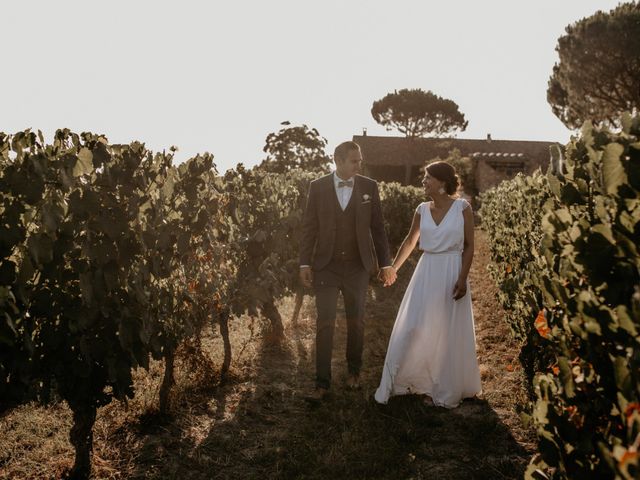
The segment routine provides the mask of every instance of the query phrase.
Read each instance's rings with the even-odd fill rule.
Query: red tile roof
[[[451,150],[458,149],[463,156],[471,156],[483,158],[491,158],[492,161],[533,160],[538,164],[548,163],[550,156],[549,147],[557,142],[480,139],[434,138],[421,138],[411,139],[404,137],[371,136],[367,135],[361,136],[355,135],[352,140],[360,145],[363,156],[363,163],[373,165],[422,165],[427,161],[436,157],[445,158]]]

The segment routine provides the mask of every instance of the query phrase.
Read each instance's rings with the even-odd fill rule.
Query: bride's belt
[[[460,251],[451,251],[435,252],[423,251],[423,254],[428,255],[446,255],[455,256],[459,256],[463,253]]]

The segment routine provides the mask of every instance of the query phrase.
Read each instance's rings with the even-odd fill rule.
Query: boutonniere
[[[362,203],[366,203],[370,202],[371,196],[367,194],[363,194],[362,197]]]

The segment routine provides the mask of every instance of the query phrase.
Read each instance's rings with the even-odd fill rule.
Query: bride
[[[419,240],[419,247],[424,252],[418,263],[402,300],[390,338],[380,384],[375,394],[375,401],[386,404],[390,396],[408,394],[424,394],[426,404],[452,408],[458,406],[463,398],[472,397],[482,392],[475,346],[475,335],[472,308],[467,277],[472,263],[474,245],[473,214],[468,201],[454,197],[459,181],[454,168],[446,162],[436,162],[427,166],[423,182],[425,192],[433,201],[421,203],[416,209],[410,229],[399,250],[392,266],[397,271],[407,259]]]

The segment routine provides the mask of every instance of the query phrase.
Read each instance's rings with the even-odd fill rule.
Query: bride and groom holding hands
[[[432,200],[417,205],[409,231],[392,262],[386,236],[377,183],[372,179],[358,175],[363,157],[357,143],[349,141],[339,145],[334,152],[336,171],[311,182],[304,217],[300,257],[300,279],[305,287],[313,288],[316,298],[316,388],[307,398],[312,401],[322,401],[328,393],[331,382],[331,362],[338,295],[342,292],[347,324],[347,340],[346,353],[348,368],[347,387],[359,388],[365,324],[365,302],[370,276],[379,268],[379,278],[385,287],[394,284],[399,270],[418,243],[423,253],[414,271],[397,314],[375,398],[377,402],[385,404],[392,395],[425,394],[425,404],[455,408],[464,399],[481,393],[480,375],[476,356],[474,324],[467,278],[473,257],[473,215],[469,203],[454,196],[459,184],[454,168],[442,161],[427,166],[423,182],[425,193]]]

